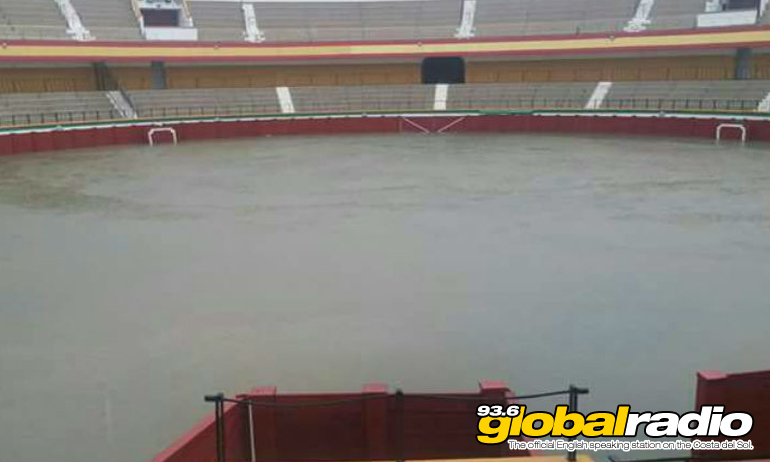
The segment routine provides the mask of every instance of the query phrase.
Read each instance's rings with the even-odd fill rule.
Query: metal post
[[[404,462],[404,451],[404,394],[402,390],[398,389],[395,394],[397,414],[397,433],[396,462]]]
[[[218,420],[219,424],[220,444],[221,454],[220,458],[221,462],[226,462],[226,437],[225,433],[224,410],[224,402],[221,398],[218,403],[219,405],[219,416],[220,416]],[[220,397],[223,398],[223,396]]]
[[[568,408],[570,413],[578,411],[578,400],[576,391],[576,387],[573,385],[569,385],[569,397]],[[571,462],[575,462],[577,459],[577,455],[576,451],[569,451],[567,459]],[[569,438],[570,440],[574,440],[574,436],[573,438]]]
[[[587,394],[590,390],[583,388],[579,388],[571,384],[569,387],[569,398],[568,409],[570,413],[574,412],[578,412],[578,399],[580,394]],[[577,459],[577,451],[570,451],[567,458],[569,462],[575,462]],[[574,440],[574,437],[571,437],[570,440]]]
[[[253,405],[250,400],[248,405],[249,419],[249,426],[250,442],[251,458],[251,462],[256,462],[255,443],[254,427],[253,410]]]
[[[224,425],[224,394],[222,393],[212,395],[207,395],[203,398],[205,402],[213,402],[215,405],[215,422],[216,444],[216,462],[225,462],[225,447],[224,440],[225,442]]]

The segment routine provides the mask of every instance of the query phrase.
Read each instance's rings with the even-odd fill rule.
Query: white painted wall
[[[145,27],[143,31],[146,40],[169,41],[198,41],[198,30],[195,28],[169,27]]]
[[[755,10],[740,10],[736,11],[728,11],[713,13],[706,13],[698,15],[697,20],[697,27],[701,28],[712,27],[718,27],[756,24],[758,17],[758,12]]]

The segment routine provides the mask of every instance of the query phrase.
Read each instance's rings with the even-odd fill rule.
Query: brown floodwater
[[[276,138],[39,154],[0,158],[0,459],[16,462],[144,461],[165,447],[210,409],[201,398],[211,391],[237,392],[272,383],[284,391],[359,390],[365,382],[382,381],[409,391],[474,389],[479,378],[502,378],[522,393],[561,389],[571,382],[592,388],[581,404],[582,410],[608,410],[623,402],[645,411],[692,409],[696,371],[700,369],[743,370],[769,367],[770,151],[765,144],[745,148],[695,141],[557,136],[412,136]]]

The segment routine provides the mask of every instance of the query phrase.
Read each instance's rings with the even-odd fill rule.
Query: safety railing
[[[421,96],[410,98],[392,98],[384,94],[336,99],[295,98],[296,115],[309,114],[316,115],[345,113],[351,114],[406,113],[440,113],[456,111],[545,111],[592,112],[611,111],[665,113],[670,112],[715,113],[762,113],[757,110],[760,101],[756,99],[649,98],[617,98],[604,100],[601,108],[585,110],[587,98],[522,97],[518,98],[470,97],[452,97],[448,102],[446,111],[433,111],[433,101]],[[276,101],[271,99],[257,100],[243,103],[207,102],[174,105],[176,101],[169,101],[167,105],[159,106],[157,101],[148,107],[146,101],[140,100],[125,92],[124,97],[134,105],[139,118],[146,119],[192,118],[199,117],[243,117],[276,115],[282,112]],[[10,113],[0,105],[0,126],[33,126],[57,123],[78,123],[120,119],[121,115],[116,110],[83,110]]]
[[[523,395],[513,395],[502,399],[476,394],[468,394],[462,395],[411,393],[407,395],[399,389],[393,394],[376,394],[364,395],[348,398],[301,402],[268,402],[256,399],[240,398],[228,398],[222,393],[206,395],[203,400],[214,405],[215,446],[216,462],[227,462],[227,440],[225,420],[225,403],[247,406],[249,412],[248,429],[252,462],[256,462],[255,451],[255,434],[257,430],[253,417],[253,409],[258,408],[276,410],[296,409],[326,407],[360,403],[379,400],[395,400],[396,408],[400,415],[396,420],[403,421],[405,398],[415,398],[444,401],[458,401],[493,404],[507,400],[506,404],[551,397],[568,396],[568,412],[578,412],[579,406],[579,396],[589,394],[589,389],[573,385],[569,385],[568,389],[563,390]],[[400,442],[401,447],[396,459],[400,461],[405,459],[403,452],[404,428],[401,424],[396,440]],[[568,462],[575,462],[577,458],[577,451],[570,451],[567,456]],[[476,434],[469,434],[468,438],[473,438]]]
[[[325,113],[356,112],[367,113],[408,111],[433,112],[433,101],[429,101],[424,98],[402,99],[394,99],[386,95],[380,97],[350,98],[331,100],[295,99],[295,105],[298,113]],[[661,111],[684,110],[682,111],[734,111],[749,112],[757,109],[760,100],[709,100],[690,98],[624,98],[622,99],[606,99],[600,109],[618,110]],[[455,98],[449,100],[447,111],[480,110],[584,110],[588,98],[560,98],[538,97],[516,98]],[[189,105],[181,107],[170,106],[141,108],[140,103],[139,115],[143,117],[185,117],[215,115],[229,115],[270,114],[280,112],[279,108],[275,102],[266,100],[261,102],[208,105]]]
[[[52,124],[68,124],[86,122],[95,122],[120,119],[122,116],[117,110],[112,109],[108,110],[89,110],[67,111],[58,111],[38,113],[4,114],[0,113],[0,126],[32,126]]]

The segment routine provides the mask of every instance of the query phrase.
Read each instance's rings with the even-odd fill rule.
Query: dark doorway
[[[425,58],[422,63],[422,82],[425,84],[435,84],[439,83],[450,84],[465,83],[465,63],[463,58],[457,57],[433,57],[429,58]]]
[[[735,10],[754,9],[758,9],[760,5],[760,0],[730,0],[727,4],[726,10]]]

